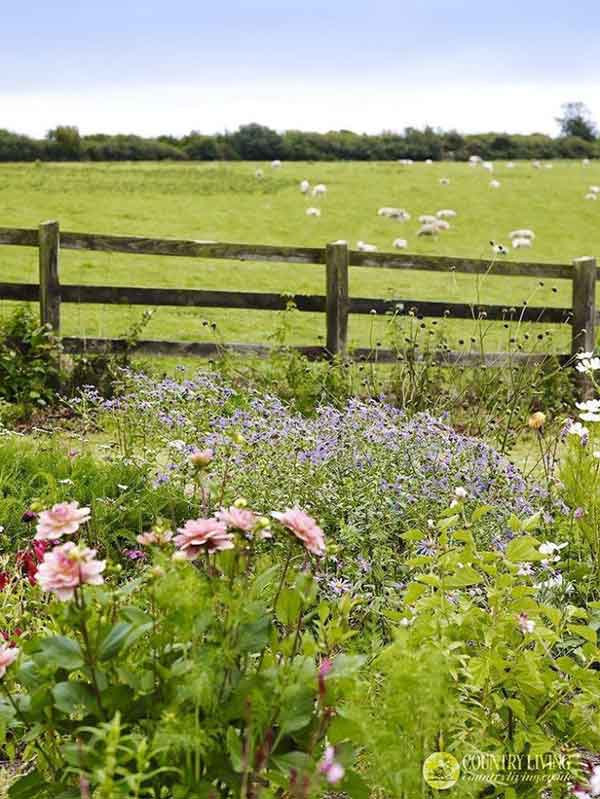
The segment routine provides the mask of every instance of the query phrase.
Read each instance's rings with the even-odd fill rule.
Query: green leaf
[[[330,674],[328,675],[328,679],[351,676],[359,671],[367,660],[366,656],[358,655],[347,655],[341,654],[335,657]]]
[[[474,524],[479,521],[488,513],[493,509],[491,505],[483,505],[476,508],[473,512],[471,516],[471,520]]]
[[[288,588],[281,591],[275,610],[278,619],[284,626],[293,626],[297,621],[302,605],[302,598],[299,592],[294,589]]]
[[[69,670],[73,670],[79,668],[84,665],[84,657],[80,646],[78,642],[64,636],[54,636],[54,637],[43,639],[39,642],[39,650],[44,656],[45,664]]]
[[[55,685],[52,691],[54,698],[54,703],[57,708],[63,712],[68,714],[72,713],[75,707],[82,706],[91,712],[98,712],[97,702],[91,687],[86,683],[75,681],[65,681]]]
[[[15,781],[9,789],[8,794],[9,799],[35,799],[43,794],[48,784],[39,772],[36,770]]]
[[[133,628],[133,624],[122,622],[118,622],[111,628],[99,646],[98,657],[100,661],[104,661],[112,659],[122,651]]]
[[[531,532],[537,529],[540,525],[542,517],[542,512],[537,512],[529,517],[524,521],[522,525],[522,529],[526,532]]]
[[[525,705],[520,700],[513,698],[506,700],[506,705],[511,709],[514,714],[521,722],[526,723],[527,719]]]
[[[538,561],[543,560],[545,556],[539,552],[539,543],[535,538],[528,536],[519,536],[511,541],[506,548],[506,555],[507,559],[513,562],[519,562]]]
[[[568,624],[566,625],[567,629],[572,633],[594,644],[598,643],[597,642],[597,635],[596,631],[592,628],[585,625]]]
[[[226,735],[226,739],[227,749],[229,753],[232,766],[237,773],[243,772],[242,743],[241,738],[234,727],[229,726]]]

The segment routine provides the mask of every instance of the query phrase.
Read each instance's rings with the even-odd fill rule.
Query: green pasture
[[[286,163],[276,171],[269,164],[221,163],[0,164],[0,226],[34,227],[45,219],[58,219],[63,230],[285,245],[322,245],[335,239],[346,239],[353,248],[359,238],[389,252],[396,237],[406,238],[411,253],[492,259],[490,238],[509,245],[508,232],[514,228],[531,227],[537,235],[533,248],[511,252],[510,260],[567,263],[582,255],[600,255],[600,203],[583,199],[590,185],[600,184],[600,163],[554,162],[551,169],[535,169],[528,163],[518,162],[513,170],[497,162],[493,176],[482,169],[451,163],[403,165],[396,163]],[[264,291],[287,293],[324,293],[323,266],[249,263],[62,251],[61,281],[72,283]],[[569,281],[541,284],[534,278],[496,278],[492,274],[480,279],[464,275],[358,268],[351,269],[351,295],[416,301],[427,299],[454,302],[489,302],[518,307],[525,301],[533,305],[570,305]],[[213,336],[202,320],[216,321],[218,336],[225,341],[266,342],[273,330],[276,316],[269,312],[158,308],[143,336],[199,342]],[[104,337],[121,334],[141,316],[141,307],[63,305],[63,334]],[[0,247],[0,281],[37,282],[37,250],[19,247]],[[417,238],[418,215],[452,207],[458,214],[450,229],[435,239]],[[302,313],[294,316],[289,342],[316,343],[322,340],[324,317]],[[353,316],[350,329],[352,343],[363,346],[384,337],[384,320]],[[328,195],[321,200],[301,195],[298,185],[303,178],[328,185]],[[405,224],[377,216],[378,207],[403,206],[413,217]],[[464,339],[467,349],[473,331],[471,323],[447,322],[450,339]],[[493,324],[487,333],[492,348],[503,348],[513,331]],[[568,328],[555,325],[549,346],[564,350],[568,340]],[[311,205],[321,207],[321,217],[307,217],[304,210]],[[489,188],[491,176],[502,182],[499,189]],[[0,314],[8,311],[9,303],[0,301]],[[254,176],[257,167],[265,171],[262,180]],[[450,185],[439,185],[442,177],[450,178]]]

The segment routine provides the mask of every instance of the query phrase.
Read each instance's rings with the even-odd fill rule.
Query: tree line
[[[0,161],[152,161],[156,160],[233,161],[237,160],[266,161],[277,159],[292,161],[334,161],[339,160],[380,161],[404,159],[419,161],[428,159],[465,161],[474,154],[486,160],[545,159],[600,157],[600,142],[588,110],[580,103],[568,103],[562,106],[563,115],[557,119],[561,133],[557,138],[538,133],[526,134],[486,133],[465,135],[455,131],[444,131],[430,127],[422,129],[407,127],[402,133],[388,132],[372,135],[343,130],[324,133],[290,130],[280,133],[268,127],[254,123],[240,126],[236,131],[207,135],[196,132],[180,137],[166,135],[155,138],[147,138],[135,135],[113,135],[105,134],[81,135],[76,126],[60,126],[48,132],[44,139],[36,139],[0,128]]]

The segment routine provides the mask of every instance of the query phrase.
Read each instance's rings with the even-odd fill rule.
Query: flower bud
[[[195,450],[190,456],[190,461],[192,465],[198,469],[203,469],[207,467],[211,462],[213,460],[214,454],[212,449],[207,449],[203,450]]]
[[[233,443],[238,445],[242,445],[246,443],[246,441],[243,435],[237,431],[233,431],[230,435],[231,440]]]
[[[241,509],[246,508],[248,504],[246,500],[243,498],[240,498],[236,499],[234,503],[233,502],[235,508]]]

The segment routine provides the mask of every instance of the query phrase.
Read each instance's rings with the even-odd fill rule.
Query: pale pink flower
[[[20,652],[19,648],[11,646],[7,644],[2,644],[0,647],[0,678],[4,677],[7,669],[17,658]]]
[[[535,621],[530,619],[526,613],[521,613],[518,617],[518,622],[520,630],[524,634],[529,634],[534,632],[535,628]]]
[[[194,560],[203,550],[210,554],[217,551],[229,550],[234,548],[233,536],[227,532],[226,524],[214,518],[206,519],[188,520],[182,528],[178,528],[179,535],[175,536],[174,542],[185,555],[186,559]]]
[[[214,453],[212,449],[199,450],[195,449],[190,456],[190,461],[192,465],[200,469],[205,468],[210,464],[214,457]]]
[[[320,771],[325,777],[330,784],[335,784],[343,778],[345,773],[344,767],[340,763],[335,760],[335,750],[333,746],[329,745],[326,749],[322,760],[319,766]]]
[[[166,530],[168,531],[152,531],[139,534],[136,538],[138,543],[144,546],[149,546],[154,545],[159,546],[163,546],[170,542],[173,537],[173,532]]]
[[[323,556],[326,550],[323,532],[314,519],[303,511],[298,508],[288,509],[284,512],[273,512],[272,516],[301,540],[308,551],[318,556]]]
[[[85,584],[98,585],[103,583],[102,573],[105,568],[105,561],[95,560],[96,550],[78,546],[70,541],[47,552],[38,570],[36,578],[43,591],[53,592],[62,602],[72,599],[76,588]]]
[[[228,509],[222,509],[216,513],[216,518],[220,521],[226,524],[228,528],[236,529],[248,533],[252,532],[258,520],[255,513],[247,509],[232,506]]]
[[[90,508],[86,507],[80,508],[78,502],[63,503],[56,504],[50,509],[42,511],[39,515],[36,530],[35,540],[56,540],[65,535],[76,533],[80,526],[88,521],[90,517]]]

